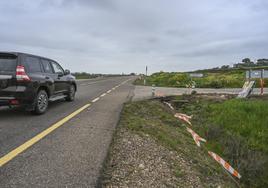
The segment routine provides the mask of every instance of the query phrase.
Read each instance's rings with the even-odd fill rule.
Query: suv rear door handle
[[[46,79],[50,79],[47,75],[45,78]]]

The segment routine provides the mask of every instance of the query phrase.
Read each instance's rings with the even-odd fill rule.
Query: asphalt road
[[[11,109],[7,108],[0,108],[0,163],[6,160],[8,161],[0,167],[0,188],[9,187],[95,187],[98,182],[98,178],[112,138],[112,135],[117,123],[123,103],[128,100],[133,91],[134,87],[131,83],[132,77],[117,77],[115,78],[106,78],[91,80],[85,80],[78,82],[78,91],[74,102],[57,101],[50,104],[48,112],[40,116],[35,116],[18,108]],[[62,125],[34,144],[31,139],[60,123]],[[81,107],[88,104],[83,111],[68,121],[64,123],[59,122]],[[33,145],[19,153],[20,146],[28,142]],[[12,155],[13,159],[3,159],[15,150]]]

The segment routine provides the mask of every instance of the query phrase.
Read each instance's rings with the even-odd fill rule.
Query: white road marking
[[[107,93],[103,93],[100,97],[104,97],[106,94]]]
[[[97,102],[100,98],[98,97],[93,100],[92,101],[93,103]]]
[[[98,101],[99,99],[100,101],[100,97],[103,97],[108,94],[110,93],[117,88],[124,84],[128,81],[130,81],[128,80],[126,81],[125,81],[118,85],[109,90],[105,93],[104,93],[98,97],[92,100],[92,103],[94,103]]]

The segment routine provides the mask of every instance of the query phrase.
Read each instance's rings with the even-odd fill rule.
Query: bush
[[[220,71],[222,72],[210,73],[209,72],[203,73],[205,77],[201,78],[190,78],[188,73],[176,73],[172,72],[172,73],[163,72],[155,73],[150,76],[147,77],[147,85],[150,85],[155,84],[156,86],[177,87],[184,87],[192,80],[196,82],[196,87],[203,88],[218,88],[229,87],[233,88],[238,87],[242,87],[245,80],[245,73],[242,71]],[[136,81],[136,84],[142,84],[144,83],[140,82]]]

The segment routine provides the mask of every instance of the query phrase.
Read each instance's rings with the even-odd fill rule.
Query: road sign
[[[246,78],[268,78],[268,70],[252,70],[250,71],[246,71]]]
[[[195,78],[202,78],[204,75],[201,73],[190,73],[190,77]]]

